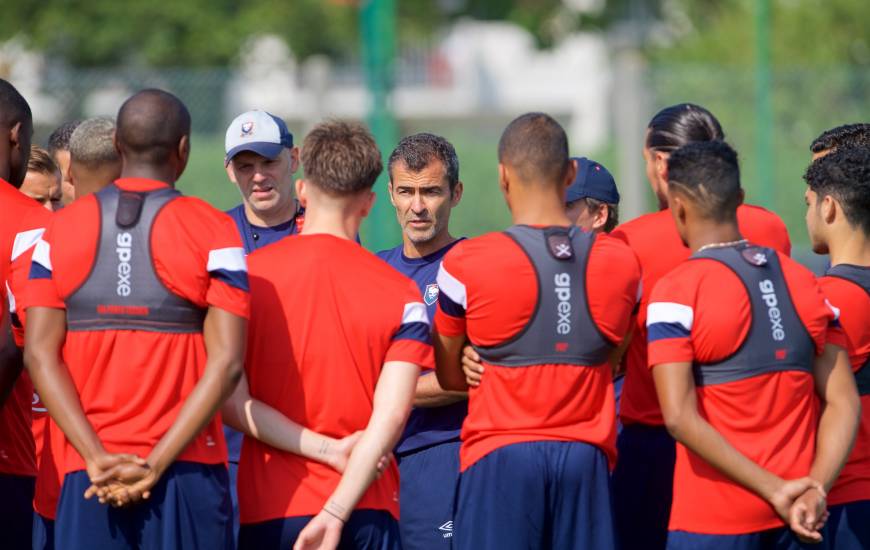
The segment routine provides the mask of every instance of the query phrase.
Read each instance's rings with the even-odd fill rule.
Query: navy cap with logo
[[[253,110],[244,113],[235,118],[230,124],[227,130],[225,140],[226,164],[230,162],[234,156],[243,151],[251,151],[270,159],[276,158],[284,148],[293,148],[293,137],[283,120],[265,111]]]
[[[620,197],[613,177],[603,165],[585,157],[572,157],[577,164],[577,172],[574,180],[567,190],[566,195],[566,204],[588,197],[610,204],[619,204]]]

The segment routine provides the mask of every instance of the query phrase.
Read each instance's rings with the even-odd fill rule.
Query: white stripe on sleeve
[[[402,319],[402,324],[406,324],[410,323],[419,322],[429,325],[429,321],[425,304],[421,302],[411,302],[405,304]]]
[[[691,307],[683,304],[668,302],[658,302],[654,303],[650,303],[647,310],[647,326],[657,323],[665,323],[678,324],[688,331],[692,331],[693,319],[693,311]]]
[[[227,247],[229,248],[214,249],[209,252],[207,267],[207,271],[211,272],[219,270],[242,272],[247,272],[247,268],[244,249],[240,247]]]
[[[45,228],[39,228],[18,233],[15,237],[12,250],[11,261],[15,261],[20,255],[27,251],[30,247],[35,246],[45,232]]]
[[[465,285],[449,273],[444,267],[443,262],[439,268],[436,281],[441,292],[445,293],[446,296],[455,303],[461,305],[463,309],[467,309],[467,298]]]
[[[49,271],[53,270],[50,258],[50,244],[44,240],[39,239],[36,244],[33,252],[32,261],[39,264]]]

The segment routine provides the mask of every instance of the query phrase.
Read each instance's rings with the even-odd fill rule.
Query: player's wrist
[[[326,503],[322,509],[326,514],[340,521],[342,525],[346,524],[349,514],[348,509],[332,500],[331,500]]]

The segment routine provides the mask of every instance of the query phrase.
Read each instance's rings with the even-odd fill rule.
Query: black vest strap
[[[150,243],[151,232],[155,218],[165,205],[180,196],[179,191],[169,188],[139,193],[123,191],[112,183],[95,195],[100,207],[100,229],[97,253],[88,278],[66,299],[68,331],[130,330],[175,333],[201,333],[205,310],[172,292],[164,285],[155,272]]]
[[[870,268],[866,267],[847,264],[839,264],[830,268],[826,274],[828,276],[841,278],[849,281],[863,289],[870,299]],[[870,358],[869,358],[855,374],[856,382],[860,396],[870,395]]]
[[[581,366],[597,366],[607,361],[612,346],[601,333],[590,315],[586,293],[586,269],[589,253],[595,238],[594,234],[582,232],[576,228],[552,228],[542,229],[525,226],[514,226],[505,231],[528,256],[535,270],[538,283],[538,300],[533,314],[527,325],[512,339],[499,345],[487,347],[475,346],[476,351],[485,362],[499,366],[518,367],[546,364],[559,364]]]
[[[751,306],[752,317],[750,329],[744,341],[736,352],[724,360],[714,363],[696,363],[694,367],[696,384],[700,386],[726,383],[778,371],[796,371],[811,372],[815,354],[815,344],[796,311],[776,252],[768,248],[744,245],[736,247],[709,249],[693,255],[691,260],[708,259],[718,261],[732,270],[740,279],[746,288]]]

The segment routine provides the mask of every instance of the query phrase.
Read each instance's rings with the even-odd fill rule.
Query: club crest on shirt
[[[433,305],[437,301],[439,293],[439,287],[435,282],[426,286],[424,293],[424,301],[426,305]]]
[[[242,134],[241,132],[241,137],[249,136],[253,134],[254,125],[254,121],[249,121],[242,123],[241,128]]]

